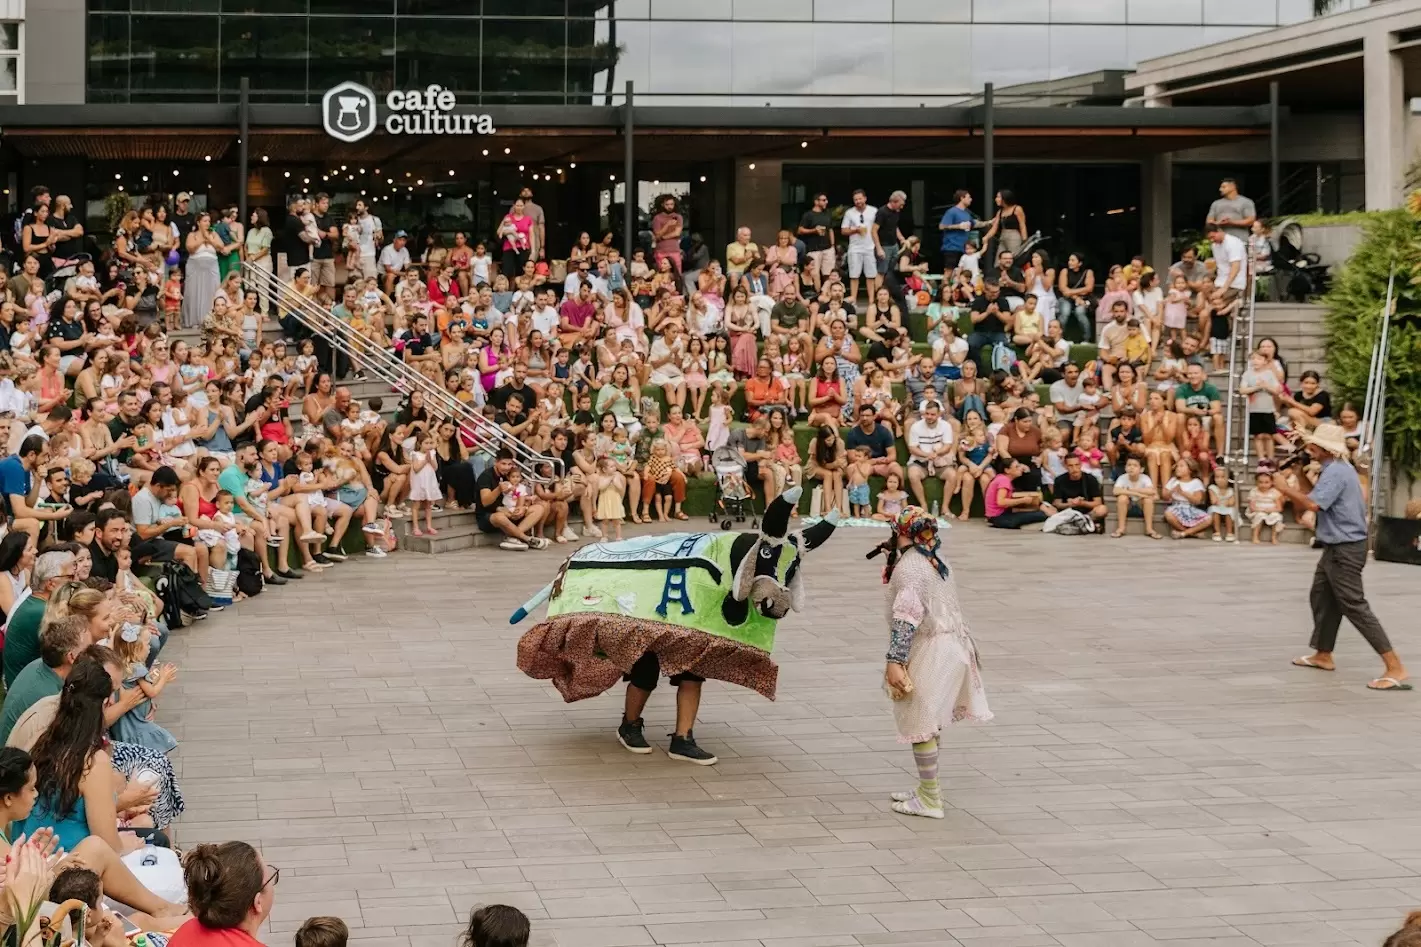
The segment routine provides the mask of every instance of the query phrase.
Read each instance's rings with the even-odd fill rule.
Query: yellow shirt
[[[1125,357],[1127,361],[1140,362],[1146,361],[1151,349],[1150,342],[1142,333],[1133,336],[1127,335],[1124,342]]]
[[[748,266],[752,258],[760,254],[760,250],[757,244],[753,242],[743,245],[736,241],[728,244],[726,252],[726,272],[731,273],[742,273]]]

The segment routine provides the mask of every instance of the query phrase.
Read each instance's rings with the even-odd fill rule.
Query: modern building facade
[[[1058,252],[1081,247],[1104,260],[1136,252],[1149,232],[1172,229],[1174,208],[1156,185],[1189,168],[1161,156],[1226,146],[1267,153],[1267,93],[1216,103],[1126,108],[1123,75],[1140,61],[1211,43],[1232,42],[1310,21],[1314,0],[363,0],[0,0],[0,161],[12,205],[36,182],[70,193],[102,231],[112,195],[193,191],[200,202],[279,207],[292,192],[330,190],[339,204],[373,200],[388,224],[488,232],[521,186],[531,186],[547,212],[555,251],[583,230],[621,229],[627,150],[633,151],[636,202],[665,190],[686,198],[693,227],[721,245],[744,223],[765,241],[823,188],[837,206],[862,185],[876,202],[905,189],[914,225],[934,244],[936,217],[957,188],[1011,187]],[[390,100],[435,87],[447,93],[472,135],[409,134],[403,120],[388,126]],[[354,140],[330,132],[323,108],[328,93],[348,82],[371,92],[373,131]],[[7,55],[14,64],[11,99],[3,81]]]

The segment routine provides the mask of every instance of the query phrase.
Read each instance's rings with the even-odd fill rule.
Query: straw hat
[[[1345,432],[1340,425],[1328,423],[1319,425],[1312,433],[1303,433],[1302,438],[1305,443],[1312,444],[1321,448],[1338,457],[1347,457],[1350,452],[1347,446]]]

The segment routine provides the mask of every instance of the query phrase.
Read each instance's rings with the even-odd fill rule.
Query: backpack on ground
[[[1047,519],[1043,524],[1042,531],[1046,533],[1054,533],[1058,535],[1073,535],[1090,534],[1096,531],[1095,524],[1091,517],[1075,509],[1067,509],[1058,512]]]
[[[263,591],[264,585],[260,558],[255,552],[245,549],[239,549],[237,555],[237,576],[235,584],[236,590],[246,596],[251,597],[259,594]]]
[[[163,619],[171,630],[183,626],[182,613],[195,614],[212,608],[212,600],[202,588],[197,576],[190,567],[176,561],[164,563],[162,572],[155,584],[155,590],[163,604]]]

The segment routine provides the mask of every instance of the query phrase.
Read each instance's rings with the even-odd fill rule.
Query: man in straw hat
[[[1293,489],[1280,478],[1274,482],[1299,512],[1307,510],[1316,512],[1316,540],[1324,549],[1315,572],[1310,597],[1314,623],[1311,645],[1315,653],[1294,659],[1293,665],[1333,672],[1335,666],[1332,654],[1342,618],[1347,617],[1384,661],[1384,675],[1368,683],[1370,689],[1382,691],[1409,691],[1408,674],[1365,597],[1361,573],[1367,561],[1368,533],[1368,512],[1358,475],[1348,458],[1345,432],[1339,425],[1327,423],[1302,436],[1308,456],[1322,465],[1309,493]],[[1313,481],[1306,469],[1299,469],[1300,483]]]

